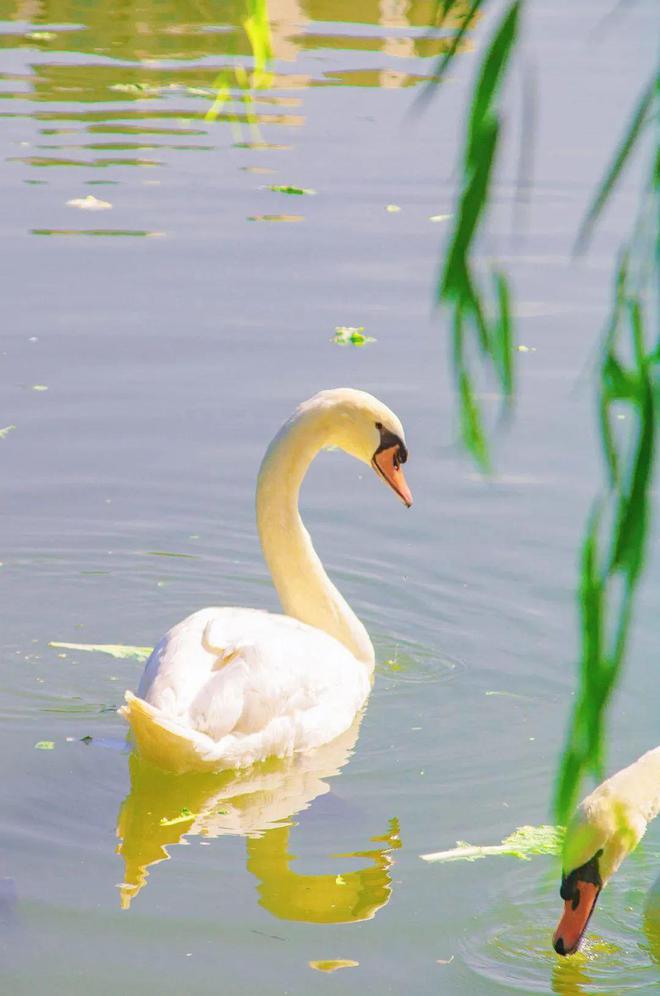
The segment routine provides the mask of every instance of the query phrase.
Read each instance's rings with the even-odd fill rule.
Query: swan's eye
[[[395,455],[393,459],[396,467],[406,462],[408,456],[406,447],[397,435],[383,427],[382,423],[376,421],[375,425],[380,433],[380,445],[376,453],[380,453],[384,450],[396,447]]]
[[[598,862],[603,853],[602,848],[587,862],[567,875],[562,875],[560,894],[561,898],[566,901],[572,901],[574,910],[578,907],[580,899],[579,882],[590,883],[602,889],[602,879],[600,875]]]

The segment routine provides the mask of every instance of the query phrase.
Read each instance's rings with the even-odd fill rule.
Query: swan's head
[[[569,955],[577,950],[594,909],[600,892],[610,878],[617,870],[626,856],[637,846],[646,829],[646,821],[638,811],[616,795],[609,784],[605,782],[581,803],[567,830],[563,849],[561,895],[564,902],[564,911],[553,937],[553,946],[559,955]]]
[[[311,413],[319,421],[327,446],[338,446],[363,462],[369,464],[394,491],[408,508],[412,505],[413,499],[402,469],[408,455],[403,428],[397,416],[385,405],[367,392],[348,388],[339,388],[321,392],[300,406],[299,414]]]

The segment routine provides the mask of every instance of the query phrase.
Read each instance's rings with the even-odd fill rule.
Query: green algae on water
[[[448,850],[420,855],[423,860],[430,862],[447,862],[459,860],[473,861],[489,856],[506,855],[529,861],[533,855],[550,854],[556,855],[560,853],[565,831],[561,826],[544,825],[536,826],[525,825],[517,828],[497,845],[474,846],[464,841],[458,841],[456,847]]]
[[[335,328],[335,333],[332,342],[338,345],[351,345],[361,347],[376,341],[376,339],[366,335],[363,325],[359,327],[339,326]]]

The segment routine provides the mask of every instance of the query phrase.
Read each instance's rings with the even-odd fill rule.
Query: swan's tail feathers
[[[125,694],[125,703],[118,711],[129,723],[138,751],[144,759],[161,768],[176,773],[198,770],[207,771],[217,764],[217,757],[212,757],[214,744],[207,735],[194,730],[188,729],[166,716],[158,709],[127,690]]]

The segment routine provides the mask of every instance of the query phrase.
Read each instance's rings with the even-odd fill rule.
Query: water
[[[531,13],[526,51],[539,83],[533,197],[522,236],[512,225],[521,76],[511,88],[509,140],[487,249],[506,261],[514,277],[521,343],[519,399],[514,422],[496,441],[496,477],[483,482],[457,451],[444,324],[429,308],[440,248],[453,207],[458,149],[468,83],[484,34],[471,35],[453,78],[419,118],[409,112],[418,86],[446,42],[427,33],[430,3],[271,3],[274,73],[258,91],[205,122],[221,69],[234,88],[251,53],[240,4],[214,12],[193,4],[23,3],[0,0],[3,277],[2,396],[0,427],[17,426],[0,442],[2,530],[0,674],[0,750],[3,796],[0,830],[0,979],[13,993],[324,993],[338,984],[348,993],[651,992],[660,980],[657,903],[650,892],[660,853],[659,825],[601,898],[583,955],[561,962],[549,947],[559,910],[558,869],[552,858],[428,866],[417,856],[461,840],[494,844],[519,824],[547,822],[553,775],[574,685],[576,546],[599,478],[589,367],[609,302],[612,253],[627,233],[637,199],[633,168],[586,261],[569,256],[578,220],[654,57],[651,4],[605,19],[600,4],[539,3]],[[255,537],[252,490],[264,446],[297,401],[338,383],[371,389],[399,412],[407,430],[415,508],[408,514],[361,466],[334,452],[317,461],[304,488],[303,512],[318,551],[374,637],[378,679],[360,728],[312,760],[275,764],[241,778],[174,780],[146,773],[124,748],[124,728],[114,709],[141,673],[138,661],[48,647],[50,641],[151,645],[170,624],[207,603],[277,607]],[[657,622],[660,564],[654,555],[642,587],[629,665],[612,711],[610,765],[619,768],[658,741]],[[331,343],[337,325],[362,325],[377,341],[360,349]],[[91,194],[113,208],[92,213],[66,204]],[[329,977],[308,964],[338,961],[350,964]],[[271,192],[270,184],[314,189],[317,196]]]

